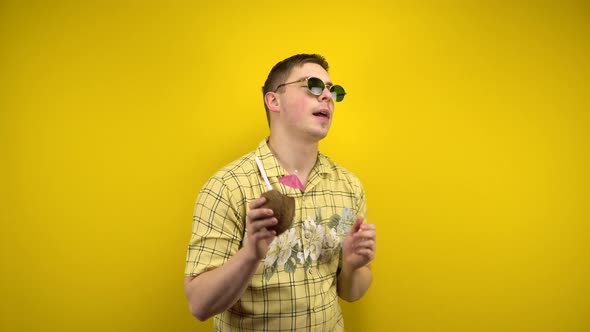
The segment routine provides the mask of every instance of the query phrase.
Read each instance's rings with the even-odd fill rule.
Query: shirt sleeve
[[[244,232],[244,219],[236,207],[236,200],[232,198],[225,182],[222,178],[212,177],[200,191],[196,201],[193,218],[192,233],[187,252],[185,271],[185,276],[195,276],[221,266],[238,251],[241,245]]]
[[[358,185],[359,189],[357,193],[357,207],[358,215],[362,216],[366,221],[367,217],[367,207],[365,193],[364,187],[360,181],[358,181]]]

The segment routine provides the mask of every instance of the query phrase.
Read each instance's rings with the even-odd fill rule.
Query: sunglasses
[[[296,81],[284,83],[277,86],[275,92],[283,86],[306,81],[308,90],[314,95],[318,96],[322,94],[324,89],[328,88],[334,101],[339,102],[343,100],[346,94],[346,93],[343,87],[339,85],[334,85],[330,84],[326,85],[321,79],[314,77],[308,77]]]

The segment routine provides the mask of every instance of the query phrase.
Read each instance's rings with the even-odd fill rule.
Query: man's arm
[[[185,277],[185,284],[184,288],[191,312],[195,317],[202,321],[228,309],[237,302],[250,282],[261,261],[266,255],[270,244],[276,235],[274,231],[268,231],[267,228],[276,225],[277,221],[272,215],[272,210],[259,208],[265,203],[266,198],[259,198],[250,203],[250,210],[246,216],[247,238],[244,246],[222,266],[194,277],[190,276]]]
[[[195,277],[185,277],[185,293],[188,300],[190,311],[195,317],[202,321],[226,310],[236,303],[246,288],[253,276],[257,268],[260,261],[251,255],[246,248],[242,248],[222,266],[213,270],[203,273]]]
[[[375,242],[376,238],[375,227],[373,224],[369,224],[363,223],[363,217],[357,217],[355,224],[352,226],[342,245],[342,267],[338,275],[337,286],[339,296],[343,299],[350,302],[360,299],[368,289],[372,281],[372,273],[370,263],[375,258]]]

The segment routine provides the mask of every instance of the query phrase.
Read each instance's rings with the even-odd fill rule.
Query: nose
[[[319,96],[321,101],[332,99],[332,95],[329,89],[330,88],[326,86],[322,91],[322,94]]]

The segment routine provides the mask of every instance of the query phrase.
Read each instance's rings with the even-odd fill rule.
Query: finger
[[[373,230],[362,230],[354,234],[353,235],[353,236],[355,240],[362,239],[369,239],[376,240],[376,232]]]
[[[267,218],[273,215],[273,213],[272,209],[260,208],[255,208],[257,209],[252,209],[247,213],[247,217],[252,221],[259,220],[257,219]]]
[[[363,217],[359,216],[358,216],[350,230],[349,234],[354,234],[359,231],[361,226],[363,222]]]
[[[264,197],[260,197],[256,199],[252,201],[251,201],[249,205],[250,209],[256,209],[260,207],[265,203],[266,203],[266,198]]]
[[[376,242],[374,237],[355,237],[353,243],[355,246],[364,243],[374,243]]]
[[[373,224],[365,223],[363,223],[360,228],[362,230],[375,230],[376,228],[377,227]]]
[[[258,241],[266,239],[273,239],[276,235],[276,231],[273,230],[271,231],[265,228],[263,228],[259,230],[261,231],[254,232],[253,234],[249,234],[249,238],[255,241]]]
[[[363,257],[367,260],[367,263],[373,260],[375,256],[375,252],[368,249],[362,249],[354,252],[356,254]]]
[[[274,226],[278,223],[278,220],[274,217],[270,218],[260,219],[250,223],[250,231],[253,232],[258,232],[264,229],[266,229],[270,228]]]
[[[371,240],[368,240],[364,241],[360,241],[354,244],[354,250],[364,249],[375,250],[375,242]]]

